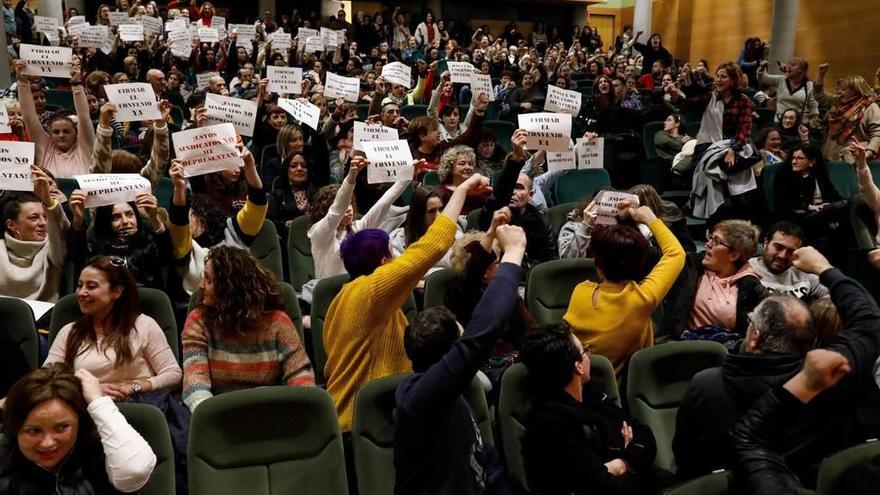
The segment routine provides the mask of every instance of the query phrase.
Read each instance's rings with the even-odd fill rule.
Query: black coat
[[[104,454],[99,440],[90,441],[83,445],[78,443],[63,464],[58,473],[52,473],[43,469],[26,459],[9,445],[10,439],[0,436],[0,493],[5,494],[28,495],[116,495],[121,493],[114,488],[109,481],[104,463]]]
[[[839,202],[842,198],[831,182],[827,172],[812,174],[806,177],[797,176],[789,170],[782,169],[776,176],[774,182],[774,211],[783,217],[789,219],[795,219],[808,213],[808,205],[812,204],[817,182],[823,202]]]

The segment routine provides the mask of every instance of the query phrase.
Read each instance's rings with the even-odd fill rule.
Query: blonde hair
[[[17,100],[11,99],[3,99],[2,101],[5,107],[7,112],[16,112],[21,110],[20,104]]]
[[[838,334],[844,329],[843,323],[839,316],[837,308],[833,303],[830,295],[825,295],[810,304],[809,309],[814,321],[817,337],[816,348],[825,347]]]
[[[470,147],[466,145],[456,145],[444,152],[438,165],[437,174],[441,184],[446,184],[451,183],[453,170],[458,157],[464,155],[473,162],[477,159],[474,150]]]
[[[454,242],[452,247],[451,266],[457,276],[462,277],[465,275],[471,255],[466,248],[471,243],[481,241],[484,233],[476,230],[472,230],[467,232]]]
[[[839,86],[848,88],[863,98],[869,98],[873,99],[877,98],[877,94],[875,92],[870,86],[865,78],[860,75],[856,75],[852,76],[848,76],[842,79]]]

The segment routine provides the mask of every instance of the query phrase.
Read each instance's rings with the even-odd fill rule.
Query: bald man
[[[175,91],[169,89],[165,75],[162,70],[153,68],[149,70],[146,75],[146,82],[150,84],[154,92],[159,100],[165,99],[174,106],[180,107],[186,115],[186,106],[182,95],[179,90]]]

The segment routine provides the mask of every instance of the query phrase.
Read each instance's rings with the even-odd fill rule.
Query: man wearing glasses
[[[820,283],[818,275],[806,273],[792,266],[793,253],[804,244],[805,234],[802,228],[796,224],[784,221],[773,224],[767,232],[764,242],[763,255],[750,258],[750,265],[761,274],[761,282],[770,292],[786,294],[808,302],[822,297],[828,293],[828,289]]]

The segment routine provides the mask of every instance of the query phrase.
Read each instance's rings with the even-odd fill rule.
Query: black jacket
[[[104,463],[104,454],[99,440],[90,441],[84,444],[78,442],[57,473],[48,472],[26,459],[9,445],[10,439],[0,436],[0,494],[31,495],[116,495],[121,493],[114,488],[109,481]]]
[[[783,169],[776,176],[774,182],[774,211],[784,218],[795,219],[808,213],[808,205],[812,204],[817,182],[822,196],[822,202],[839,202],[842,198],[831,182],[827,172],[823,173],[812,174],[806,177],[802,177]]]
[[[643,474],[649,470],[656,453],[656,444],[650,429],[629,417],[604,394],[588,386],[584,391],[583,402],[579,403],[565,391],[558,391],[536,406],[527,419],[527,428],[522,440],[522,451],[530,490],[537,495],[560,495],[596,493],[615,495],[648,493]],[[620,457],[630,465],[631,471],[622,476],[612,476],[603,464]],[[620,427],[625,420],[633,429],[633,440],[625,449]]]
[[[873,298],[863,287],[835,268],[821,273],[820,280],[827,288],[846,328],[827,347],[846,355],[853,370],[848,376],[805,406],[805,412],[792,420],[784,440],[775,446],[804,483],[811,484],[818,464],[824,456],[865,440],[858,416],[858,392],[864,390],[872,376],[870,372],[880,351],[880,310]],[[799,370],[802,364],[801,356],[763,354],[729,355],[723,367],[705,370],[695,375],[679,407],[673,448],[680,475],[686,477],[708,474],[711,470],[730,465],[730,458],[724,453],[725,435],[765,392],[785,382]]]

